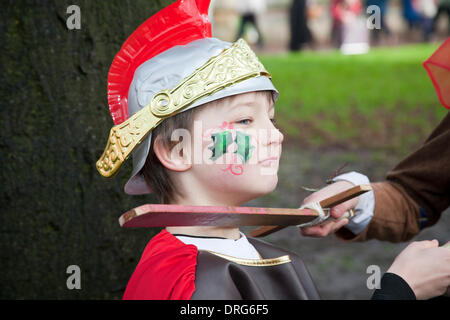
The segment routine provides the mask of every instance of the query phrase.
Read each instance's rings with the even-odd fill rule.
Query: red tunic
[[[186,245],[171,234],[164,230],[150,240],[146,247],[140,260],[128,284],[123,297],[124,300],[189,300],[195,290],[195,273],[197,262],[198,251],[196,246],[192,245]]]

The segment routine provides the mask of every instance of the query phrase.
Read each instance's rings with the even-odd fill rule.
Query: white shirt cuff
[[[356,214],[356,216],[349,220],[349,223],[345,227],[349,230],[356,235],[363,231],[368,224],[371,220],[374,214],[375,200],[373,191],[369,191],[359,196],[359,200],[357,204],[354,209]],[[337,181],[344,180],[352,183],[355,185],[370,184],[368,177],[362,174],[355,172],[350,172],[338,176],[333,179],[333,181]]]

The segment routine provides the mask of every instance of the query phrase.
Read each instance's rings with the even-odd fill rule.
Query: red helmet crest
[[[142,24],[126,41],[114,59],[109,71],[108,80],[108,102],[112,118],[116,126],[129,118],[128,105],[128,92],[136,69],[142,64],[153,57],[177,45],[184,45],[196,40],[211,37],[211,26],[208,15],[210,0],[179,0],[155,14]]]

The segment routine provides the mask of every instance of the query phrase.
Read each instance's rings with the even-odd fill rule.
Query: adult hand
[[[339,193],[354,187],[353,183],[342,180],[329,185],[305,198],[302,205],[313,202],[317,202],[335,195]],[[338,221],[327,220],[324,224],[309,227],[305,227],[301,228],[301,234],[305,236],[318,237],[324,237],[336,231],[347,224],[349,220],[346,218]],[[358,204],[359,197],[357,197],[331,208],[331,217],[338,219],[347,211],[354,208]]]
[[[391,266],[387,271],[396,274],[404,279],[415,293],[417,299],[427,299],[446,294],[450,285],[450,249],[447,247],[440,247],[436,239],[431,241],[424,241],[414,242],[407,246],[396,258]]]

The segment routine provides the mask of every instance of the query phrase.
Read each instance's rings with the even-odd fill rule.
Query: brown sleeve
[[[336,234],[340,239],[350,241],[363,241],[373,238],[395,242],[408,240],[418,233],[422,228],[434,225],[439,219],[441,214],[450,204],[450,112],[445,117],[420,148],[398,164],[394,169],[387,174],[387,181],[373,184],[375,199],[375,208],[374,215],[370,223],[361,233],[356,236],[347,229],[341,228]]]
[[[427,216],[427,226],[434,225],[439,219],[442,212],[450,206],[450,113],[448,113],[422,146],[415,152],[402,161],[391,171],[387,175],[387,180],[402,186],[408,195],[417,202]]]
[[[420,219],[420,211],[419,207],[415,202],[405,191],[401,186],[390,182],[371,183],[374,192],[375,200],[375,206],[374,215],[371,221],[368,225],[361,233],[356,236],[344,227],[335,233],[340,239],[350,241],[365,241],[374,238],[387,241],[398,242],[409,240],[420,231],[419,223]]]

